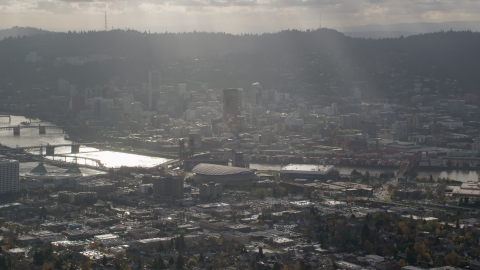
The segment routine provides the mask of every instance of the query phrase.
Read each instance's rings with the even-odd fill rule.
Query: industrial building
[[[299,178],[309,180],[327,180],[329,173],[333,171],[334,167],[333,165],[324,165],[302,164],[290,164],[285,166],[280,169],[280,173],[282,177],[286,177],[292,179]]]
[[[58,198],[60,202],[68,203],[72,204],[85,202],[90,201],[95,201],[97,198],[97,193],[95,192],[69,192],[63,191],[58,193]]]

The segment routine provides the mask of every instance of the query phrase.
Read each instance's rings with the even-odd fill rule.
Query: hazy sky
[[[480,16],[480,0],[174,0],[7,0],[0,0],[0,29],[16,26],[31,26],[55,31],[78,30],[104,30],[104,10],[108,12],[108,28],[129,28],[144,31],[160,32],[169,31],[221,31],[234,33],[251,32],[271,32],[289,28],[304,29],[318,28],[320,13],[322,14],[322,26],[330,28],[337,28],[350,25],[361,25],[375,23],[384,24],[414,22],[432,22],[478,20]]]

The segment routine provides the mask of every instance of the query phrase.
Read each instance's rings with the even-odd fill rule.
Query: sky
[[[108,28],[133,29],[141,31],[161,32],[206,31],[237,33],[251,33],[274,32],[285,29],[313,29],[319,27],[320,19],[323,27],[338,29],[344,26],[375,24],[458,21],[472,21],[480,19],[480,0],[0,0],[0,29],[9,28],[13,26],[30,26],[54,31],[85,30],[103,30],[105,26],[105,12],[106,10]]]

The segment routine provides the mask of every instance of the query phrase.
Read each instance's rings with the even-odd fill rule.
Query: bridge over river
[[[72,128],[77,126],[43,126],[39,124],[38,126],[27,124],[29,125],[6,126],[2,126],[0,127],[0,131],[5,130],[13,130],[13,135],[16,136],[20,136],[20,130],[23,129],[30,129],[34,128],[39,130],[39,134],[46,134],[46,130],[62,130],[62,133],[65,133],[65,129],[68,128]]]

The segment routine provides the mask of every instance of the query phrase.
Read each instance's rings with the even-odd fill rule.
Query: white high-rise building
[[[263,89],[259,82],[258,84],[258,82],[252,84],[252,96],[251,98],[253,107],[254,106],[261,106],[262,104],[262,93]]]
[[[17,193],[20,191],[19,178],[19,161],[6,159],[0,159],[0,194],[11,193]]]

